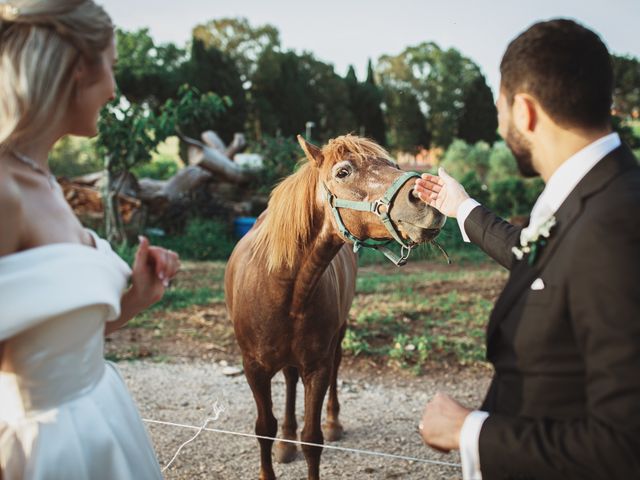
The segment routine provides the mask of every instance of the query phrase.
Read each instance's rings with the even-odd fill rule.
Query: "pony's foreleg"
[[[244,362],[244,367],[245,375],[252,391],[257,408],[258,415],[255,426],[255,433],[260,436],[275,437],[277,430],[277,421],[272,412],[271,383],[271,379],[273,375],[251,362]],[[259,439],[261,462],[259,480],[273,480],[276,478],[274,473],[271,455],[273,440]]]
[[[343,431],[343,427],[339,419],[340,406],[338,398],[337,387],[337,382],[338,372],[342,357],[342,349],[341,345],[346,331],[346,322],[339,332],[338,340],[336,347],[334,360],[330,378],[329,395],[327,406],[327,413],[326,422],[323,427],[325,438],[329,441],[336,441],[342,438]]]
[[[295,411],[296,397],[296,388],[299,376],[298,371],[296,367],[285,367],[283,371],[286,383],[286,401],[284,421],[282,425],[282,438],[290,440],[297,440],[297,424]],[[296,445],[288,442],[277,442],[275,450],[276,461],[280,463],[289,463],[295,459],[297,452]]]
[[[301,440],[308,443],[323,444],[323,435],[321,427],[321,419],[323,402],[328,388],[332,369],[331,359],[328,359],[327,363],[318,367],[312,371],[303,371],[303,378],[305,397],[304,426],[301,435]],[[308,480],[319,480],[319,465],[322,448],[303,445],[302,449],[306,458],[308,469]]]

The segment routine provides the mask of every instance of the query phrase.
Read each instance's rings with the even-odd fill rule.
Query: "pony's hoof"
[[[323,431],[324,439],[331,442],[337,441],[341,439],[343,435],[343,429],[342,425],[338,422],[333,422],[329,423],[325,423],[323,426]]]
[[[297,453],[297,449],[296,445],[291,443],[285,442],[277,442],[275,446],[275,458],[276,462],[281,463],[289,463],[295,460]]]
[[[274,472],[273,471],[269,472],[265,472],[264,470],[261,470],[259,476],[259,480],[276,480],[276,477]]]

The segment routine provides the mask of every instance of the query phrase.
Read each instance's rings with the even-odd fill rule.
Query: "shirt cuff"
[[[479,411],[473,411],[467,415],[461,429],[459,442],[463,476],[463,480],[482,480],[482,474],[480,469],[479,444],[480,431],[484,422],[489,415],[487,412]]]
[[[459,228],[463,239],[468,244],[470,240],[465,230],[464,225],[467,218],[471,212],[474,208],[480,205],[477,201],[471,198],[468,198],[459,206],[457,212],[456,216]]]

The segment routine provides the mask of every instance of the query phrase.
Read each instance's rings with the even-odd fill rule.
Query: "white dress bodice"
[[[4,343],[0,375],[0,464],[5,480],[26,479],[161,479],[160,471],[147,434],[124,383],[115,366],[103,359],[105,322],[117,319],[120,314],[120,300],[131,270],[111,249],[108,243],[94,235],[96,248],[75,244],[52,244],[0,257],[0,342]]]

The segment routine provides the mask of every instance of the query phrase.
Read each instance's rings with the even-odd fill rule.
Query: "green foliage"
[[[129,103],[123,96],[118,96],[115,100],[103,108],[98,125],[99,133],[96,144],[99,155],[105,159],[105,166],[112,173],[132,170],[134,166],[146,163],[151,159],[151,154],[165,137],[156,133],[156,118],[152,111],[134,103]]]
[[[508,178],[517,176],[519,175],[516,161],[511,151],[504,142],[499,142],[494,144],[489,157],[489,172],[487,178],[489,182],[504,180]]]
[[[132,171],[138,179],[143,178],[148,178],[160,180],[166,180],[172,177],[178,170],[178,164],[173,158],[163,157],[159,157],[149,163],[132,168]]]
[[[480,75],[472,80],[465,92],[463,101],[464,105],[460,114],[456,136],[470,144],[474,144],[480,141],[484,141],[493,144],[497,138],[497,130],[498,126],[497,117],[497,112],[494,101],[492,92],[487,84],[484,76]]]
[[[405,95],[414,95],[421,112],[427,116],[427,128],[433,137],[433,144],[447,148],[457,134],[466,101],[471,101],[473,93],[466,96],[467,90],[474,88],[477,92],[482,86],[474,81],[482,76],[478,66],[455,49],[442,50],[434,42],[427,42],[414,46],[410,46],[397,56],[382,55],[378,63],[378,73],[387,96],[391,92],[401,92]],[[488,118],[495,109],[492,102],[480,101],[468,109],[468,116],[472,111],[475,118]],[[465,127],[469,135],[469,122],[467,118]],[[483,112],[478,109],[487,109],[491,112]],[[492,137],[486,140],[493,141]]]
[[[116,31],[118,55],[119,59],[116,71],[116,80],[121,92],[129,101],[137,103],[147,103],[155,109],[169,98],[175,96],[178,88],[184,81],[184,67],[186,60],[186,52],[172,43],[157,45],[150,35],[147,28],[129,32],[120,29]]]
[[[65,136],[59,141],[55,145],[50,154],[49,161],[50,168],[55,175],[68,177],[70,178],[98,171],[103,168],[103,163],[96,153],[95,148],[95,140],[78,137]]]
[[[623,120],[621,117],[613,115],[612,118],[612,124],[613,128],[620,136],[622,141],[624,141],[629,147],[633,149],[640,148],[640,133],[638,127],[634,127],[632,122]]]
[[[221,118],[231,104],[231,99],[227,97],[221,97],[213,92],[201,93],[198,88],[187,85],[182,85],[179,90],[177,100],[169,99],[161,108],[156,127],[159,139],[163,140],[177,132],[194,137],[199,138],[202,131],[206,130],[206,125],[212,125]]]
[[[231,99],[228,103],[224,118],[218,116],[206,118],[207,123],[198,123],[193,119],[186,120],[194,127],[184,130],[185,134],[199,138],[200,133],[206,130],[215,130],[225,142],[229,143],[232,139],[234,133],[244,131],[247,118],[247,102],[242,80],[236,65],[229,55],[212,46],[208,46],[202,39],[197,36],[199,30],[195,29],[191,49],[191,57],[185,67],[185,74],[189,84],[202,92],[214,92],[221,97]]]
[[[176,251],[182,259],[189,260],[226,260],[231,253],[235,245],[229,225],[220,221],[211,219],[193,218],[188,221],[184,234],[179,236],[162,237],[150,235],[151,243],[160,246]]]
[[[249,80],[253,75],[258,59],[265,50],[278,48],[280,44],[279,33],[276,27],[267,24],[255,27],[251,26],[246,18],[221,18],[212,20],[196,27],[194,31],[194,37],[198,38],[207,48],[214,47],[228,55],[234,62],[239,72],[243,82]]]
[[[481,183],[485,183],[489,168],[491,149],[487,143],[483,142],[479,142],[474,145],[470,145],[459,139],[455,139],[446,152],[440,164],[449,174],[458,179],[467,178],[468,174],[473,173]]]
[[[497,213],[506,217],[509,217],[529,214],[535,201],[542,191],[544,187],[544,182],[540,179],[524,180],[523,178],[511,177],[506,179],[493,182],[490,187],[491,195],[490,207]]]
[[[381,105],[383,98],[382,91],[376,86],[371,61],[369,61],[368,70],[368,76],[365,82],[358,82],[355,72],[351,65],[345,80],[349,91],[350,107],[357,125],[356,133],[373,139],[382,145],[386,145],[386,129]]]
[[[270,192],[282,179],[294,172],[296,167],[303,155],[298,142],[292,138],[264,136],[262,139],[251,146],[253,152],[261,155],[263,159],[263,169],[260,176],[255,178],[253,186],[261,193],[266,194]]]
[[[280,134],[284,136],[294,136],[305,131],[306,122],[313,122],[315,126],[312,132],[312,138],[321,141],[348,132],[354,128],[356,122],[349,107],[349,92],[345,81],[333,71],[333,67],[317,60],[309,53],[298,54],[293,51],[281,52],[273,50],[265,50],[259,58],[256,70],[251,80],[252,86],[251,91],[253,106],[252,121],[257,139],[264,135],[276,136]]]
[[[431,142],[431,135],[427,128],[427,119],[420,108],[418,98],[409,90],[404,88],[388,85],[384,90],[384,101],[386,108],[386,119],[388,138],[388,143],[393,149],[403,151],[416,151],[423,147],[427,147]]]
[[[181,288],[171,288],[166,291],[162,299],[151,307],[150,310],[176,310],[186,308],[193,305],[205,305],[215,300],[213,293],[210,288],[205,287],[195,289]]]
[[[342,342],[342,347],[343,351],[348,353],[354,356],[358,356],[362,353],[368,353],[370,349],[370,346],[365,337],[357,331],[350,329],[346,329],[345,336]]]
[[[614,104],[614,111],[620,116],[625,119],[630,118],[634,115],[640,114],[640,62],[636,57],[612,55],[612,61],[615,81],[613,98]]]

